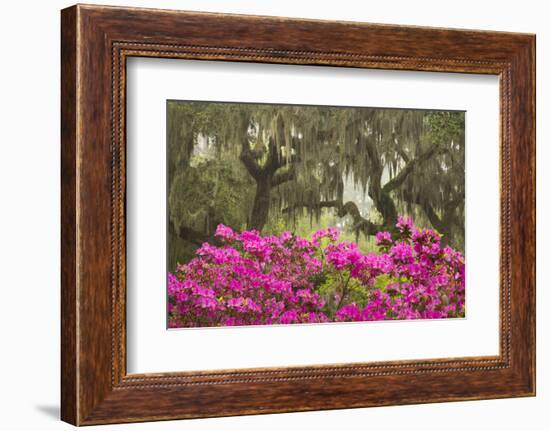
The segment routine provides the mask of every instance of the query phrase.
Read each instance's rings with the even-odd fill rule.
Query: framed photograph
[[[62,153],[62,420],[82,425],[528,396],[535,395],[535,35],[82,5],[62,10]]]

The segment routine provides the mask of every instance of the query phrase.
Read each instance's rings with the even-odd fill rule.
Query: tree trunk
[[[255,229],[261,232],[267,222],[270,206],[270,197],[272,185],[272,176],[269,174],[257,179],[256,184],[256,190],[249,226],[250,229]]]
[[[383,220],[383,225],[390,229],[396,224],[397,220],[397,210],[394,202],[390,196],[380,187],[380,183],[379,178],[375,178],[372,182],[373,183],[369,191],[369,195],[378,211],[381,213]]]

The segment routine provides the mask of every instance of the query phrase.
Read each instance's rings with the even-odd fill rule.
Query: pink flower
[[[339,230],[333,227],[329,227],[329,228],[316,231],[312,236],[312,242],[315,246],[319,246],[320,245],[320,241],[322,238],[326,238],[330,240],[329,241],[333,242],[338,240],[340,234]]]
[[[377,245],[387,245],[391,244],[392,238],[390,233],[386,231],[381,231],[377,233],[376,233],[375,237]]]
[[[401,216],[399,216],[398,219],[396,226],[401,233],[405,233],[412,234],[414,225],[413,224],[412,219],[407,217]]]
[[[215,233],[216,234],[214,235],[227,240],[231,240],[235,239],[236,235],[234,231],[229,227],[222,224],[219,224],[216,229]]]
[[[408,262],[412,259],[413,255],[413,251],[412,247],[408,244],[400,242],[391,247],[390,254],[397,260],[403,262]]]
[[[357,307],[355,303],[351,303],[343,306],[336,314],[336,319],[339,321],[356,321],[361,320],[361,310]]]
[[[333,227],[329,227],[327,230],[327,235],[331,240],[332,241],[337,241],[340,235],[340,231],[337,229]]]
[[[376,241],[382,252],[363,254],[355,242],[338,242],[339,232],[336,228],[323,229],[313,233],[311,241],[285,232],[278,236],[263,236],[255,230],[238,233],[223,225],[217,226],[216,235],[224,240],[224,245],[219,247],[204,242],[196,251],[196,256],[186,264],[177,266],[175,273],[168,273],[168,327],[229,326],[399,319],[424,319],[465,316],[465,267],[463,255],[449,246],[441,247],[441,235],[430,229],[416,229],[411,219],[400,217],[396,226],[400,233],[395,240],[389,232],[377,232]],[[356,294],[362,290],[360,305],[352,300],[349,289],[353,284]]]

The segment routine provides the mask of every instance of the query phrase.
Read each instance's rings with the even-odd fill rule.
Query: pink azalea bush
[[[465,263],[462,254],[448,246],[441,246],[441,236],[432,229],[417,229],[410,219],[400,217],[396,226],[398,234],[394,236],[388,232],[379,232],[375,238],[381,253],[362,253],[354,242],[338,242],[339,231],[333,227],[313,233],[311,240],[284,232],[278,236],[262,236],[256,231],[236,232],[224,225],[218,225],[216,235],[223,243],[219,247],[204,243],[196,252],[196,257],[186,264],[178,266],[175,272],[168,275],[168,310],[170,327],[192,327],[308,323],[336,321],[361,321],[395,319],[426,319],[464,316]]]

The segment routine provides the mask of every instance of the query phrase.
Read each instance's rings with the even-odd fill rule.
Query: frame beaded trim
[[[511,331],[511,220],[510,216],[511,200],[510,176],[511,172],[510,125],[511,72],[509,63],[496,61],[480,61],[457,58],[375,56],[337,52],[291,51],[242,47],[178,45],[124,41],[114,41],[112,45],[111,68],[112,72],[111,139],[112,176],[111,191],[112,219],[111,223],[112,301],[112,384],[114,389],[137,388],[170,387],[185,385],[211,385],[258,382],[271,382],[336,378],[349,378],[412,374],[440,373],[458,371],[488,371],[510,367]],[[297,64],[325,64],[324,61],[337,61],[350,67],[371,68],[386,68],[390,65],[405,70],[434,69],[434,65],[443,72],[466,72],[474,65],[486,65],[484,73],[500,75],[501,113],[501,220],[500,341],[501,351],[499,356],[493,358],[411,361],[407,363],[384,363],[337,365],[331,368],[312,366],[237,371],[168,373],[154,376],[136,375],[125,375],[124,323],[126,311],[118,301],[126,296],[125,275],[125,159],[126,143],[124,133],[125,122],[126,58],[130,56],[237,61],[253,60],[269,63],[284,63],[291,58]]]

